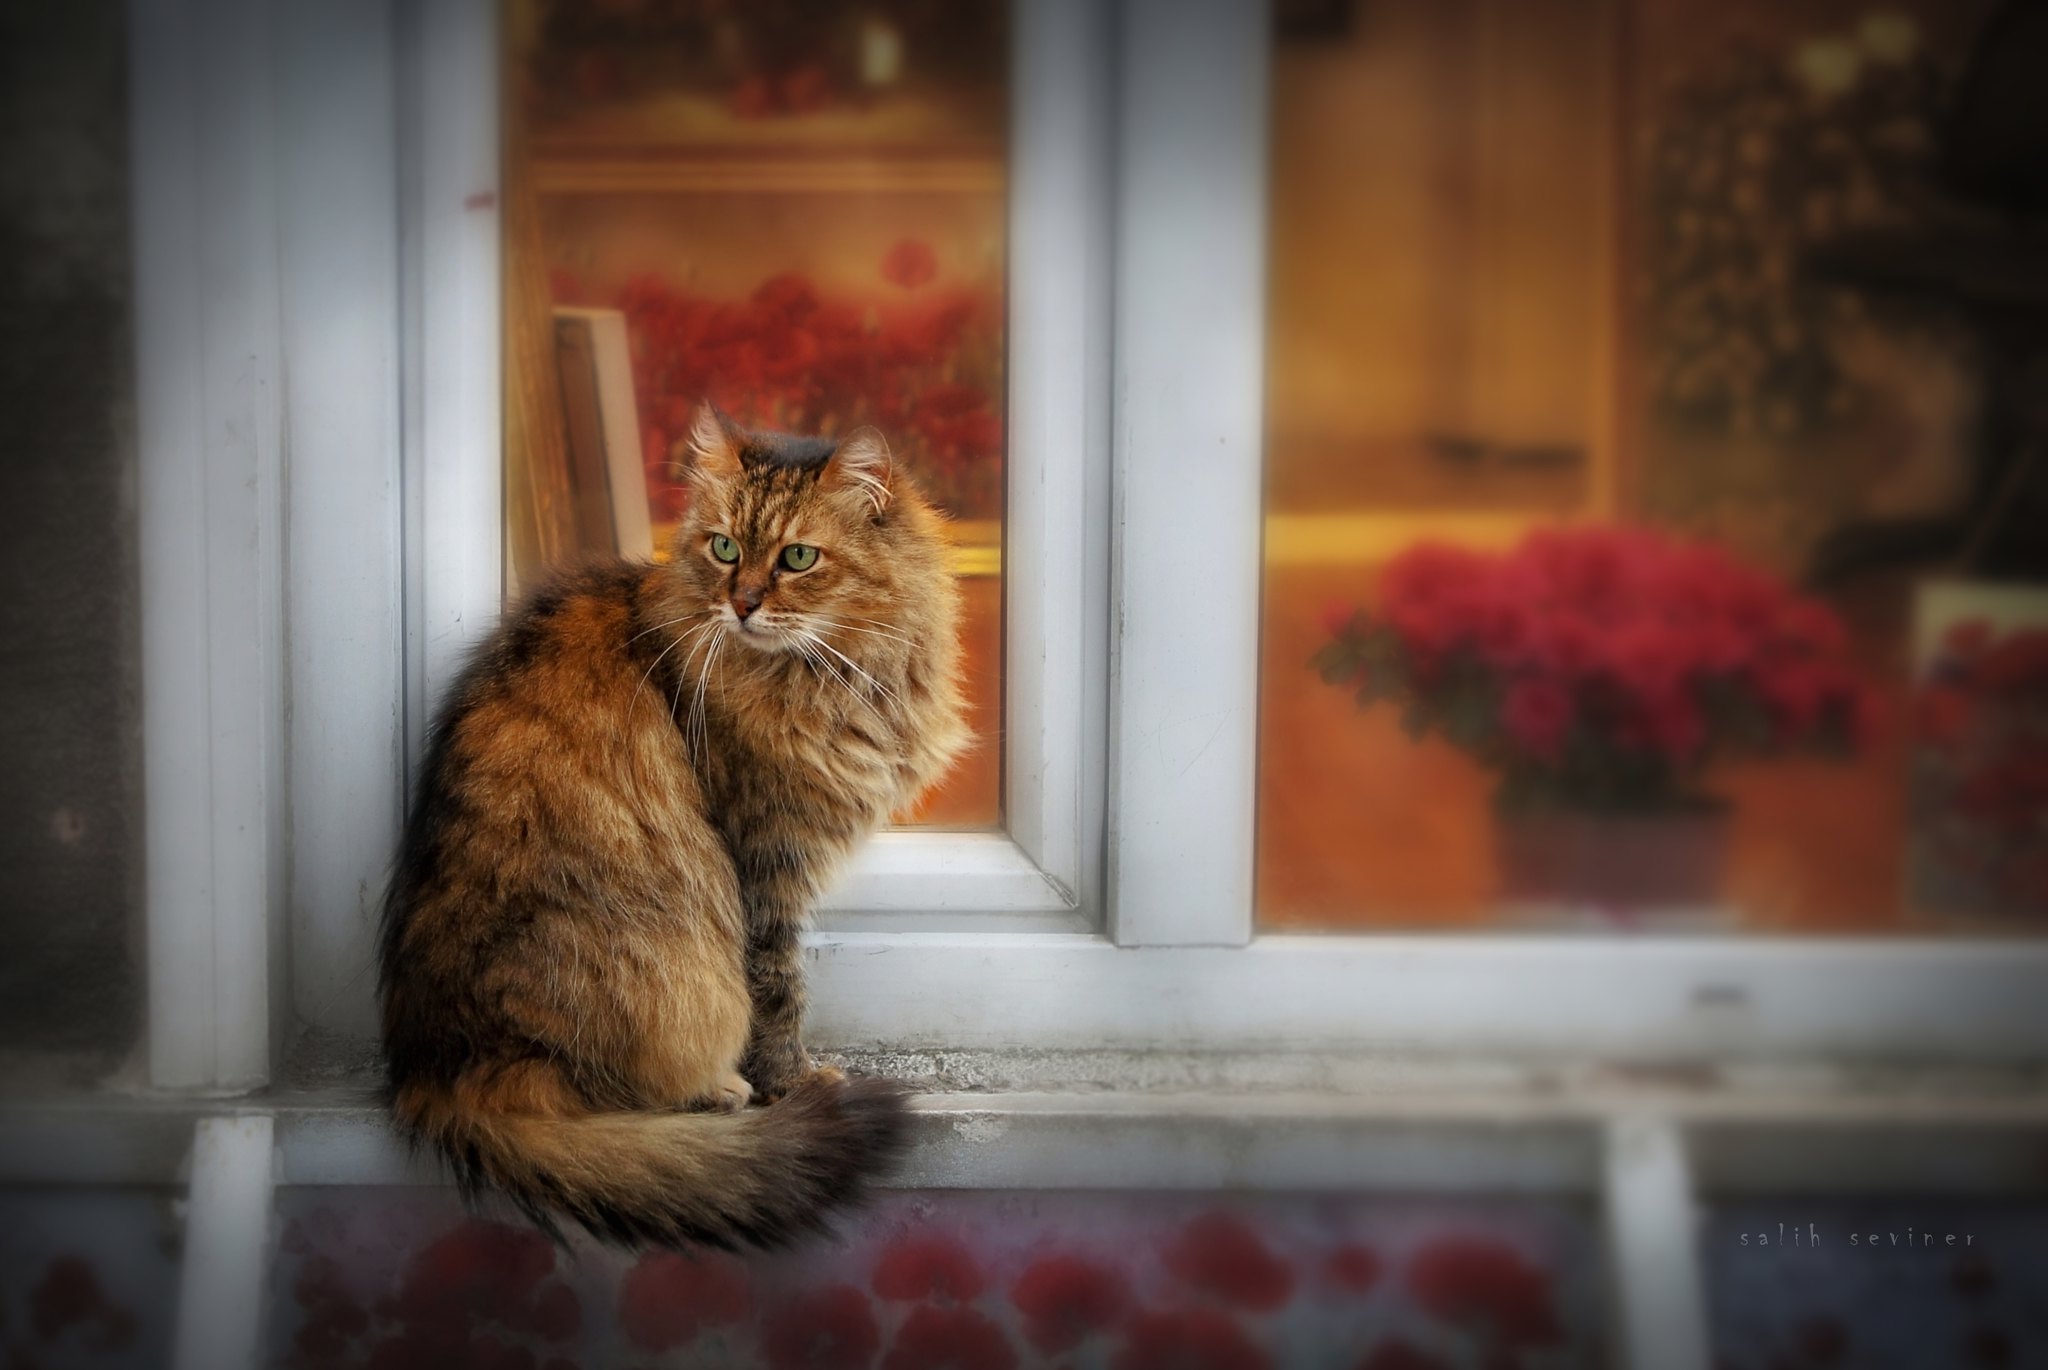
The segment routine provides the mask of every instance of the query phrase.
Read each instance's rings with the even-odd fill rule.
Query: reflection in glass
[[[2024,929],[2048,926],[2048,653],[2048,551],[2024,530],[2048,516],[2048,473],[2024,457],[2041,438],[2012,383],[2048,331],[2025,291],[2041,273],[1979,227],[2001,193],[1999,147],[1974,148],[1941,111],[1996,99],[2000,46],[2048,40],[2018,6],[1578,0],[1393,0],[1385,5],[1280,5],[1275,53],[1259,908],[1265,926],[1565,926],[1607,929]]]
[[[508,8],[506,321],[508,590],[529,583],[546,567],[589,553],[660,556],[686,499],[687,416],[707,398],[744,425],[833,434],[869,422],[883,429],[898,457],[956,522],[974,722],[984,740],[917,816],[923,823],[985,827],[999,821],[1000,584],[1004,438],[1006,13],[1001,5],[588,4],[519,0]]]

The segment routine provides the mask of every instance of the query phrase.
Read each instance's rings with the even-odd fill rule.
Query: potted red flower
[[[1354,688],[1360,706],[1393,703],[1413,736],[1438,733],[1499,775],[1496,802],[1501,872],[1508,897],[1629,912],[1713,903],[1725,844],[1726,805],[1703,789],[1704,770],[1717,758],[1804,750],[1848,751],[1862,735],[1874,701],[1851,671],[1845,628],[1830,609],[1714,548],[1627,528],[1583,527],[1539,532],[1507,552],[1490,553],[1436,543],[1415,544],[1386,564],[1373,608],[1336,607],[1327,618],[1332,637],[1313,660],[1327,682]]]

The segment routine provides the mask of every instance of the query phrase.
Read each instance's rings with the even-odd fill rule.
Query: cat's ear
[[[893,497],[893,461],[887,441],[876,427],[864,426],[845,436],[834,450],[822,473],[821,482],[826,488],[856,491],[866,498],[875,514],[881,514]]]
[[[720,482],[737,477],[741,471],[741,431],[708,400],[699,405],[693,417],[690,436],[690,445],[694,454],[691,471],[694,478]]]

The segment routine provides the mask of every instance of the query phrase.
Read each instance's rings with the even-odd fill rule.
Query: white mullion
[[[375,1030],[366,986],[376,912],[403,808],[404,741],[399,359],[398,190],[393,8],[350,0],[311,0],[279,10],[280,138],[291,153],[279,166],[284,253],[282,346],[289,383],[291,692],[292,954],[294,999],[301,1019],[325,1028],[365,1035]]]
[[[1046,0],[1014,7],[1013,113],[1009,152],[1008,425],[1009,492],[1006,513],[1005,775],[1008,828],[1019,847],[1076,903],[1083,902],[1084,790],[1100,772],[1083,755],[1090,643],[1105,630],[1102,562],[1095,545],[1105,532],[1106,509],[1089,498],[1090,465],[1107,459],[1088,409],[1094,369],[1105,362],[1099,333],[1107,186],[1100,172],[1107,137],[1107,13],[1091,0]]]
[[[266,1271],[275,1176],[274,1121],[268,1113],[200,1119],[194,1130],[188,1210],[181,1262],[177,1318],[172,1364],[175,1370],[251,1370],[261,1362],[260,1345],[267,1312]]]
[[[1606,1126],[1603,1153],[1603,1214],[1606,1238],[1614,1362],[1624,1370],[1708,1370],[1709,1344],[1690,1170],[1682,1131],[1670,1118],[1636,1116],[1611,1119]]]
[[[497,621],[503,589],[502,526],[499,71],[496,8],[489,0],[426,0],[402,10],[404,140],[412,157],[402,194],[408,322],[405,391],[408,583],[412,598],[407,655],[407,754],[416,759],[423,751],[429,714],[467,655]]]
[[[1114,606],[1109,851],[1110,914],[1115,939],[1123,945],[1242,945],[1251,934],[1258,633],[1268,7],[1259,0],[1130,0],[1119,50],[1122,62],[1117,211],[1113,529]]]
[[[270,1068],[272,917],[285,887],[281,414],[277,373],[278,280],[267,10],[252,0],[138,0],[130,9],[140,555],[142,570],[149,1073],[156,1086],[239,1090],[263,1084]]]

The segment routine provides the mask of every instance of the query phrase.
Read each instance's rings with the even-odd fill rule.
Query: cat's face
[[[707,407],[700,413],[692,436],[698,459],[692,476],[694,496],[674,547],[674,565],[715,630],[756,651],[830,655],[830,644],[889,624],[892,476],[887,444],[874,429],[862,429],[837,442],[744,432]]]

